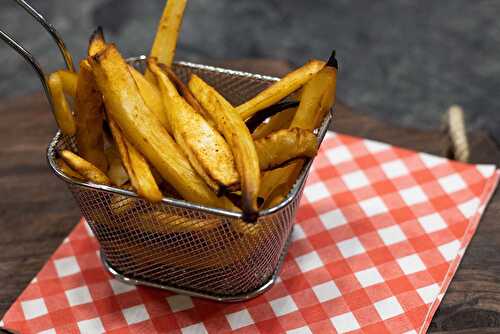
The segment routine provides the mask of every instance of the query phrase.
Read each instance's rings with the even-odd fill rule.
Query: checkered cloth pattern
[[[5,315],[2,325],[23,333],[221,333],[235,331],[239,333],[424,333],[446,290],[475,231],[483,211],[497,184],[499,173],[492,165],[469,165],[394,147],[381,143],[329,132],[312,168],[297,217],[291,245],[277,282],[268,292],[248,302],[225,304],[199,299],[154,289],[127,285],[112,278],[101,265],[97,242],[85,221],[81,221]]]

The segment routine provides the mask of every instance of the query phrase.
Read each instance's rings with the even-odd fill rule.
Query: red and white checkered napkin
[[[497,184],[499,173],[492,165],[468,165],[359,138],[329,133],[313,166],[298,215],[291,245],[278,281],[272,289],[257,298],[243,303],[225,304],[198,299],[149,288],[129,286],[112,279],[101,265],[98,255],[98,244],[83,220],[60,247],[7,313],[2,325],[26,333],[189,333],[220,333],[232,331],[243,333],[328,333],[332,332],[375,333],[424,333],[476,229],[482,213]]]

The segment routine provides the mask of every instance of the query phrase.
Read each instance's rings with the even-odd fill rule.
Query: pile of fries
[[[337,66],[334,53],[327,63],[317,60],[310,61],[239,106],[233,106],[218,91],[196,75],[192,75],[187,83],[180,80],[172,69],[177,40],[187,0],[169,0],[165,7],[147,63],[146,73],[141,73],[126,62],[115,45],[106,41],[102,29],[98,28],[90,38],[87,57],[79,62],[79,73],[60,70],[52,73],[48,80],[57,123],[63,134],[75,137],[77,152],[63,150],[59,152],[58,166],[69,178],[132,190],[141,197],[157,203],[167,196],[179,198],[208,206],[243,212],[250,217],[256,215],[258,211],[275,205],[284,199],[297,178],[306,158],[314,157],[318,148],[315,132],[335,101]]]

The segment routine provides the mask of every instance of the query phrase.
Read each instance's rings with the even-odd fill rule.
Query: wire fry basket
[[[133,192],[117,188],[71,179],[60,171],[56,162],[57,151],[65,149],[76,150],[75,138],[62,135],[59,131],[50,142],[47,152],[48,163],[55,175],[65,182],[100,244],[103,264],[114,277],[128,283],[150,286],[219,301],[239,301],[254,297],[268,289],[275,281],[285,256],[296,213],[312,160],[306,162],[296,182],[283,202],[272,208],[261,211],[256,223],[245,222],[241,213],[208,207],[172,198],[165,198],[159,203],[152,203],[140,198]],[[195,73],[215,88],[233,104],[237,105],[249,99],[278,79],[270,77],[178,61],[172,68],[185,83],[191,74]],[[0,29],[0,37],[31,64],[41,81],[53,112],[52,100],[48,90],[45,73],[32,55],[9,35]],[[56,42],[69,70],[73,69],[72,60],[56,30],[32,7],[25,0],[14,0],[47,29]],[[322,142],[333,115],[328,113],[317,132],[318,141]],[[127,60],[139,70],[144,70],[146,57],[142,56]]]
[[[151,286],[220,301],[237,301],[251,298],[264,291],[273,284],[285,255],[297,208],[312,160],[305,165],[296,183],[284,201],[277,206],[260,212],[256,223],[248,223],[242,220],[242,214],[221,209],[207,207],[176,199],[164,198],[161,203],[155,204],[137,197],[133,192],[106,186],[76,181],[63,174],[58,168],[55,158],[58,150],[73,148],[75,139],[57,133],[49,145],[47,155],[49,164],[54,173],[66,183],[100,244],[103,263],[110,273],[120,280],[131,283]],[[278,79],[264,76],[183,62],[177,62],[173,69],[183,81],[187,81],[191,73],[195,73],[212,85],[233,104],[238,104],[252,97]],[[318,139],[322,141],[331,119],[330,112],[318,132]],[[130,63],[141,70],[145,67],[145,57],[128,59]]]

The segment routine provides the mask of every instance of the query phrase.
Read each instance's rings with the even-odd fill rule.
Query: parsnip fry
[[[252,135],[253,139],[256,140],[265,137],[271,133],[279,130],[288,128],[296,112],[296,108],[289,108],[269,118],[268,123],[263,123],[256,128]]]
[[[162,63],[168,66],[171,66],[174,58],[178,37],[182,22],[184,11],[188,0],[168,0],[163,11],[162,16],[158,25],[156,35],[151,49],[150,56],[158,59],[158,62]],[[146,73],[146,78],[154,83],[154,77],[148,70]]]
[[[65,161],[59,158],[58,160],[57,158],[57,164],[60,170],[66,175],[72,178],[74,178],[80,180],[85,180],[85,177],[71,168]]]
[[[59,77],[61,81],[62,85],[63,91],[65,94],[74,98],[76,94],[77,85],[77,81],[78,77],[76,73],[66,70],[60,70],[55,72]]]
[[[76,137],[76,142],[79,155],[93,164],[102,171],[107,171],[107,160],[104,151],[103,122],[104,117],[103,108],[104,107],[101,93],[97,88],[91,68],[87,60],[85,59],[80,62],[80,70],[78,74],[78,80],[75,101]]]
[[[91,62],[98,86],[103,94],[107,111],[119,126],[128,140],[146,157],[168,183],[169,182],[184,199],[197,203],[234,210],[235,208],[231,202],[224,197],[218,198],[191,166],[179,147],[170,136],[160,122],[147,107],[142,98],[126,63],[114,45],[109,45],[103,52],[93,57]]]
[[[111,181],[104,173],[91,163],[80,157],[72,152],[67,150],[64,150],[59,153],[61,158],[74,170],[83,176],[90,181],[97,184],[101,184],[111,186]]]
[[[336,83],[337,69],[327,65],[307,84],[304,87],[301,98],[300,104],[293,120],[290,125],[291,128],[295,127],[305,129],[313,129],[319,126],[326,115],[334,104],[336,93]]]
[[[221,186],[228,188],[233,187],[239,183],[239,177],[231,149],[220,133],[214,128],[181,97],[177,91],[175,86],[169,79],[166,73],[163,72],[153,59],[150,59],[148,63],[150,71],[156,75],[156,78],[161,91],[164,104],[173,133],[176,140],[188,157],[194,169],[204,178],[207,183],[214,191],[219,192]]]
[[[275,132],[261,139],[255,141],[255,145],[259,158],[260,167],[262,171],[272,169],[298,158],[310,158],[315,156],[317,151],[317,139],[315,135],[312,131],[296,128],[291,129],[286,129]]]
[[[294,161],[287,165],[282,167],[263,172],[262,175],[259,195],[264,201],[262,208],[268,208],[271,200],[277,195],[281,194],[282,190],[288,181],[291,175],[292,175],[299,165],[302,167],[302,160]]]
[[[111,117],[109,117],[108,122],[120,156],[124,167],[129,175],[132,186],[140,196],[147,199],[152,202],[160,202],[163,196],[153,176],[150,167],[144,158],[123,135],[121,130]]]
[[[301,87],[303,85],[310,80],[312,76],[318,72],[324,67],[325,63],[318,60],[312,60],[301,67],[289,73],[279,81],[273,84],[248,101],[238,106],[236,109],[241,115],[242,119],[246,120],[258,111],[268,107],[278,102]]]
[[[108,163],[108,168],[107,175],[116,186],[122,187],[130,180],[129,176],[122,163],[120,155],[115,145],[113,145],[105,149],[105,153]]]
[[[182,23],[183,15],[188,0],[168,0],[165,7],[160,20],[150,54],[151,57],[156,57],[160,63],[166,64],[167,66],[171,66],[174,58],[178,37]]]
[[[251,215],[257,213],[257,198],[259,190],[260,176],[260,171],[258,158],[254,143],[249,131],[240,115],[214,88],[210,86],[197,76],[193,74],[188,85],[191,91],[211,117],[218,129],[226,139],[229,144],[234,156],[238,172],[239,172],[243,198],[242,203],[244,212]]]
[[[217,194],[221,194],[222,192],[221,185],[208,174],[208,169],[205,169],[199,161],[195,152],[185,140],[184,136],[175,131],[178,135],[176,136],[174,135],[176,141],[183,150],[186,155],[192,166],[196,171],[205,181],[210,188]],[[236,178],[236,183],[238,180]]]
[[[168,123],[166,113],[164,109],[163,103],[160,92],[156,86],[152,84],[138,71],[134,67],[129,65],[130,71],[136,83],[140,93],[145,103],[148,108],[160,121],[163,126],[171,133],[170,125]]]
[[[89,42],[88,50],[87,52],[88,56],[93,56],[101,51],[105,48],[106,44],[104,36],[102,27],[100,25],[92,34],[90,39]]]
[[[319,72],[304,86],[299,107],[290,125],[290,129],[295,127],[310,130],[319,126],[326,114],[335,103],[336,90],[337,64],[334,52],[326,66]],[[266,203],[277,203],[270,197],[274,192],[274,196],[278,196],[285,197],[288,192],[294,183],[304,164],[303,160],[293,162],[287,166],[280,172],[271,171],[264,174],[262,183],[266,187],[262,189],[260,196],[266,199]],[[282,189],[278,193],[276,189]]]
[[[62,81],[56,71],[55,73],[50,74],[48,81],[49,88],[52,99],[54,110],[54,115],[59,128],[66,135],[70,136],[74,135],[76,131],[76,127],[75,120],[69,106],[63,91],[63,86]]]
[[[215,126],[209,115],[203,108],[183,81],[178,78],[174,71],[167,66],[163,64],[158,64],[159,67],[167,74],[170,81],[174,84],[177,89],[179,93],[191,106],[194,110],[203,116],[210,125]]]
[[[129,68],[139,89],[141,95],[146,105],[161,122],[166,127],[168,127],[165,112],[163,109],[163,103],[159,92],[155,85],[151,84],[142,74],[131,65],[129,65]],[[102,28],[98,27],[91,37],[89,45],[88,55],[93,56],[103,50],[106,46],[106,44],[103,33]]]
[[[303,92],[304,86],[303,86],[297,90],[289,95],[289,98],[292,100],[300,101]]]

